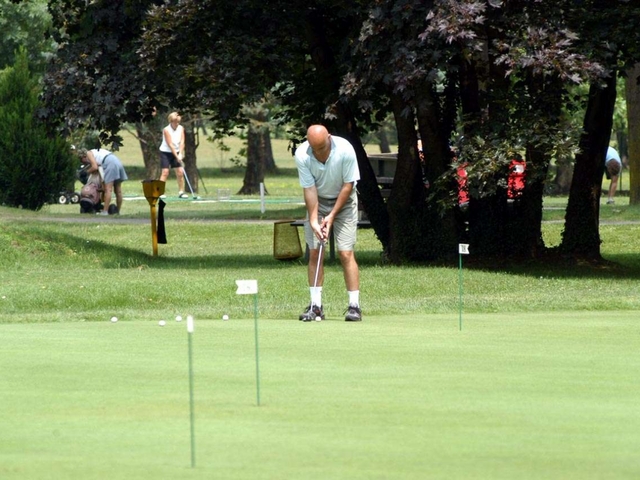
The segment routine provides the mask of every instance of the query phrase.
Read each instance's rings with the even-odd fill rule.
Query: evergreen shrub
[[[68,144],[64,139],[48,132],[47,127],[38,121],[36,114],[40,105],[38,97],[40,89],[37,80],[30,72],[26,52],[22,50],[17,54],[15,65],[4,70],[0,75],[0,204],[10,206],[38,210],[51,201],[73,181],[76,160],[74,159]]]

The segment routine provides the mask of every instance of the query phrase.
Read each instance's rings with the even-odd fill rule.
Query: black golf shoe
[[[303,313],[299,315],[299,320],[307,322],[312,321],[324,320],[325,318],[324,312],[322,306],[319,306],[310,304]]]
[[[346,312],[345,321],[352,322],[362,321],[362,316],[361,309],[357,306],[349,305],[349,306]]]

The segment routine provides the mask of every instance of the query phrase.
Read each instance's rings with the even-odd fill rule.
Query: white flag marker
[[[469,254],[469,244],[459,244],[459,254]]]
[[[236,294],[240,295],[244,295],[257,294],[258,292],[258,287],[257,280],[236,280],[237,289]]]
[[[193,316],[189,315],[187,317],[187,329],[188,333],[193,333],[194,331],[194,320]]]

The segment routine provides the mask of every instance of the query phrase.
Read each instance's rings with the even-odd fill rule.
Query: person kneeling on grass
[[[357,229],[357,198],[355,186],[360,178],[355,151],[350,143],[346,139],[330,135],[323,125],[311,125],[307,132],[307,140],[296,149],[295,160],[307,210],[307,218],[304,225],[305,240],[309,248],[308,278],[310,289],[311,303],[299,317],[301,321],[321,320],[325,318],[321,297],[324,274],[323,264],[320,257],[320,242],[326,242],[330,231],[333,228],[348,293],[349,301],[345,317],[345,321],[361,321],[362,317],[359,301],[359,271],[354,252]]]
[[[96,214],[100,215],[108,215],[113,191],[116,195],[116,213],[120,214],[123,200],[121,185],[128,177],[120,160],[115,154],[105,149],[94,149],[90,150],[80,149],[77,152],[81,162],[89,165],[87,173],[99,172],[101,166],[104,172],[103,185],[104,190],[103,209]]]

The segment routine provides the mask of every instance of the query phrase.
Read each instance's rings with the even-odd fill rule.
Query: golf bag
[[[80,192],[80,213],[95,213],[102,210],[102,198],[103,192],[102,183],[102,172],[95,172],[89,174],[86,170],[87,166],[83,166],[78,171],[78,178],[84,185]]]

